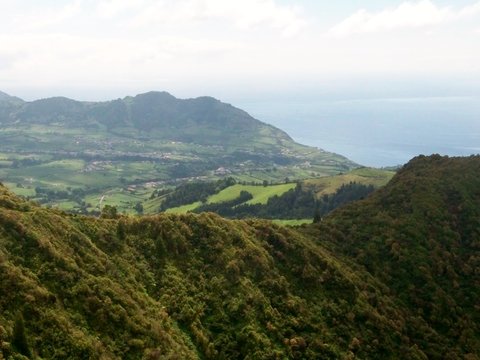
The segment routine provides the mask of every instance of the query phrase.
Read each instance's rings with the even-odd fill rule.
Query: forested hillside
[[[44,209],[16,197],[0,186],[0,358],[81,359],[194,359],[198,358],[303,359],[477,359],[480,355],[479,309],[480,262],[480,158],[445,158],[433,156],[415,158],[401,170],[387,186],[365,199],[337,210],[317,224],[290,230],[266,221],[225,220],[214,214],[163,215],[138,217],[118,215],[109,207],[100,218],[71,215],[55,210]]]
[[[388,186],[379,190],[366,200],[340,209],[318,227],[309,229],[308,233],[336,254],[345,256],[359,265],[388,287],[396,302],[412,310],[412,318],[403,323],[413,337],[424,336],[430,347],[426,353],[430,358],[456,358],[462,353],[480,354],[480,254],[480,157],[451,158],[435,155],[430,157],[420,156],[411,161],[401,169]]]

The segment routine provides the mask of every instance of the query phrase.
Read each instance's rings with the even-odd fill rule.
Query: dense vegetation
[[[295,219],[316,218],[316,220],[342,205],[365,197],[369,194],[374,191],[374,186],[359,184],[353,182],[348,184],[341,185],[334,194],[326,194],[317,199],[316,194],[310,189],[303,189],[302,184],[298,183],[296,187],[286,192],[279,196],[275,195],[267,200],[266,204],[250,204],[245,203],[253,198],[246,190],[233,200],[215,203],[209,203],[201,205],[192,211],[197,213],[204,212],[214,212],[224,217],[231,218],[243,218],[254,217],[268,219]]]
[[[282,181],[286,178],[299,179],[337,174],[358,166],[342,156],[296,143],[283,131],[255,119],[242,110],[209,97],[182,100],[162,91],[143,94],[107,102],[82,102],[60,97],[27,102],[4,94],[0,99],[0,178],[19,194],[31,196],[37,201],[77,212],[96,211],[97,202],[91,200],[106,195],[104,201],[128,212],[134,212],[136,202],[148,199],[152,189],[160,189],[188,181],[214,181],[227,176],[233,176],[241,181]],[[82,190],[83,196],[79,197],[73,190]],[[42,189],[46,191],[35,193],[33,189]]]
[[[263,359],[287,358],[310,359],[366,358],[377,359],[477,359],[480,355],[480,311],[477,300],[480,295],[480,232],[480,157],[450,159],[434,156],[416,158],[403,168],[387,186],[364,199],[333,212],[318,224],[290,229],[257,220],[227,220],[213,214],[162,215],[137,217],[119,215],[109,207],[101,218],[84,217],[42,208],[13,196],[4,187],[0,189],[0,357],[22,359],[29,356],[48,359],[153,359],[240,358]]]
[[[236,180],[230,177],[228,178],[219,180],[215,182],[195,182],[182,184],[166,195],[164,200],[162,201],[160,210],[165,210],[169,208],[176,207],[199,201],[201,202],[205,202],[209,196],[215,194],[224,189],[235,184]],[[162,191],[158,195],[163,196]]]
[[[421,350],[430,358],[454,359],[468,353],[465,358],[476,359],[480,356],[480,309],[478,301],[480,297],[480,180],[480,157],[474,156],[467,158],[449,158],[436,155],[431,157],[419,156],[402,168],[387,187],[383,188],[361,203],[349,205],[337,211],[318,227],[309,229],[309,236],[315,237],[337,254],[342,254],[361,266],[377,279],[387,286],[396,303],[408,308],[412,315],[400,324],[407,332],[408,339],[423,338],[417,346],[429,343]]]
[[[199,212],[211,211],[229,218],[238,218],[255,217],[279,220],[306,220],[319,219],[334,209],[346,203],[366,197],[370,193],[375,189],[386,185],[395,173],[389,170],[368,168],[358,168],[347,173],[325,177],[281,184],[270,184],[266,181],[260,182],[252,182],[238,181],[233,185],[227,186],[223,189],[214,183],[208,184],[201,182],[191,182],[186,186],[182,184],[173,189],[156,191],[146,206],[151,212],[160,210],[174,213]],[[253,197],[240,196],[242,192],[249,192]],[[207,196],[205,189],[209,189],[209,193],[217,189],[215,194]],[[235,182],[231,177],[226,181]],[[172,198],[175,202],[170,202],[168,198]]]

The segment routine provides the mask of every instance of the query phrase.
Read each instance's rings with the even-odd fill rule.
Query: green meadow
[[[0,168],[0,175],[8,179],[5,183],[14,193],[40,202],[48,206],[68,211],[81,211],[96,212],[106,205],[115,206],[120,213],[137,214],[136,204],[141,203],[145,214],[157,214],[165,197],[150,197],[155,189],[175,189],[175,185],[169,184],[163,180],[166,176],[165,169],[158,164],[146,161],[130,162],[119,162],[103,161],[89,162],[78,159],[46,160],[34,166],[15,168]],[[301,184],[305,188],[313,190],[319,196],[334,193],[340,186],[351,182],[378,187],[384,186],[394,175],[393,171],[369,168],[359,168],[343,174],[303,180]],[[206,203],[211,204],[230,201],[239,197],[242,191],[247,191],[254,197],[244,204],[266,204],[269,198],[281,195],[295,187],[297,183],[288,183],[263,186],[238,184],[228,187],[207,198]],[[51,197],[47,199],[36,193],[36,188],[43,188],[55,192],[66,192],[71,195],[77,188],[83,191],[81,197],[68,196],[64,198]],[[170,213],[184,213],[195,210],[202,202],[196,202],[166,210]],[[262,178],[258,178],[245,174],[240,177],[236,180],[261,182]],[[300,225],[299,220],[294,220],[288,225]],[[215,180],[216,176],[206,177],[203,181]],[[0,154],[0,158],[8,158],[7,154]],[[148,185],[148,181],[158,181],[153,185]],[[272,171],[265,171],[266,175]]]
[[[245,203],[250,204],[263,204],[267,203],[268,199],[276,195],[281,195],[287,191],[296,187],[296,183],[289,183],[287,184],[271,185],[267,186],[249,185],[236,184],[227,188],[223,190],[217,194],[213,195],[208,198],[207,203],[216,203],[228,201],[232,200],[236,198],[240,195],[241,191],[246,191],[252,194],[253,198]]]
[[[337,175],[305,180],[303,183],[307,188],[311,188],[319,196],[333,193],[344,184],[352,182],[365,185],[372,185],[376,188],[384,186],[391,180],[395,173],[394,171],[371,168],[358,168],[360,169],[355,169],[345,174],[341,174]]]
[[[273,219],[272,222],[279,225],[290,226],[299,226],[305,224],[310,224],[312,223],[312,219]]]

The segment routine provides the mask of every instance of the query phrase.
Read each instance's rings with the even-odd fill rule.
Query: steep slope
[[[376,192],[368,199],[345,207],[337,211],[314,230],[309,229],[310,236],[316,237],[323,244],[330,244],[331,250],[352,259],[389,288],[397,303],[411,310],[410,322],[406,324],[412,337],[425,336],[422,347],[429,358],[457,358],[462,353],[480,354],[480,307],[478,301],[480,297],[480,189],[480,157],[474,156],[467,158],[451,158],[435,155],[430,157],[418,156],[401,169],[388,186]]]
[[[329,252],[297,233],[265,222],[233,222],[211,215],[162,216],[138,218],[100,219],[70,216],[19,201],[2,188],[0,215],[1,228],[0,237],[0,292],[0,345],[4,356],[27,352],[19,346],[17,319],[21,313],[25,319],[27,349],[43,358],[71,359],[120,358],[126,359],[149,358],[283,358],[335,359],[356,354],[363,357],[388,356],[402,353],[415,355],[416,351],[397,339],[403,330],[396,325],[405,315],[403,310],[394,308],[392,299],[383,296],[379,301],[385,305],[378,309],[368,301],[385,290],[368,274],[355,272]]]
[[[356,358],[381,359],[477,359],[480,353],[479,310],[477,303],[479,288],[479,182],[480,158],[452,159],[435,157],[415,159],[400,171],[386,187],[364,200],[335,211],[321,223],[296,230],[283,228],[264,221],[229,221],[212,214],[190,215],[165,215],[135,218],[115,215],[114,211],[107,211],[101,219],[69,215],[21,201],[2,187],[0,198],[0,354],[6,357],[30,350],[44,358],[210,358],[296,358],[319,359]],[[25,320],[25,330],[18,326],[21,313]]]
[[[0,101],[4,101],[9,99],[10,97],[9,95],[5,93],[0,91]]]
[[[5,93],[0,91],[0,127],[5,125],[9,120],[12,113],[16,111],[22,104],[24,101],[16,97],[11,96]]]
[[[1,91],[0,92],[0,102],[6,103],[4,102],[17,103],[21,103],[24,101],[17,97],[11,96]]]
[[[197,358],[196,353],[189,341],[170,318],[163,307],[146,293],[145,287],[147,274],[142,274],[141,263],[137,268],[123,266],[100,250],[81,229],[86,228],[104,241],[115,226],[107,221],[99,226],[94,219],[79,222],[60,213],[50,212],[13,198],[2,187],[0,219],[2,226],[0,232],[0,309],[0,342],[3,354],[6,358],[18,352],[26,353],[18,346],[14,333],[14,319],[22,314],[25,319],[29,345],[40,358],[75,359],[102,359],[139,357],[143,353],[154,358],[159,351],[166,357]]]

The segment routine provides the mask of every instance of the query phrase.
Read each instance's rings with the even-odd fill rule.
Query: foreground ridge
[[[133,217],[104,213],[101,218],[77,216],[42,208],[14,196],[4,186],[0,188],[0,353],[4,357],[36,356],[42,358],[158,359],[163,358],[295,358],[328,359],[344,358],[475,359],[480,355],[479,307],[480,191],[480,157],[452,158],[433,156],[415,158],[402,169],[385,188],[378,190],[366,199],[337,210],[318,224],[293,229],[258,220],[231,221],[212,214]]]

